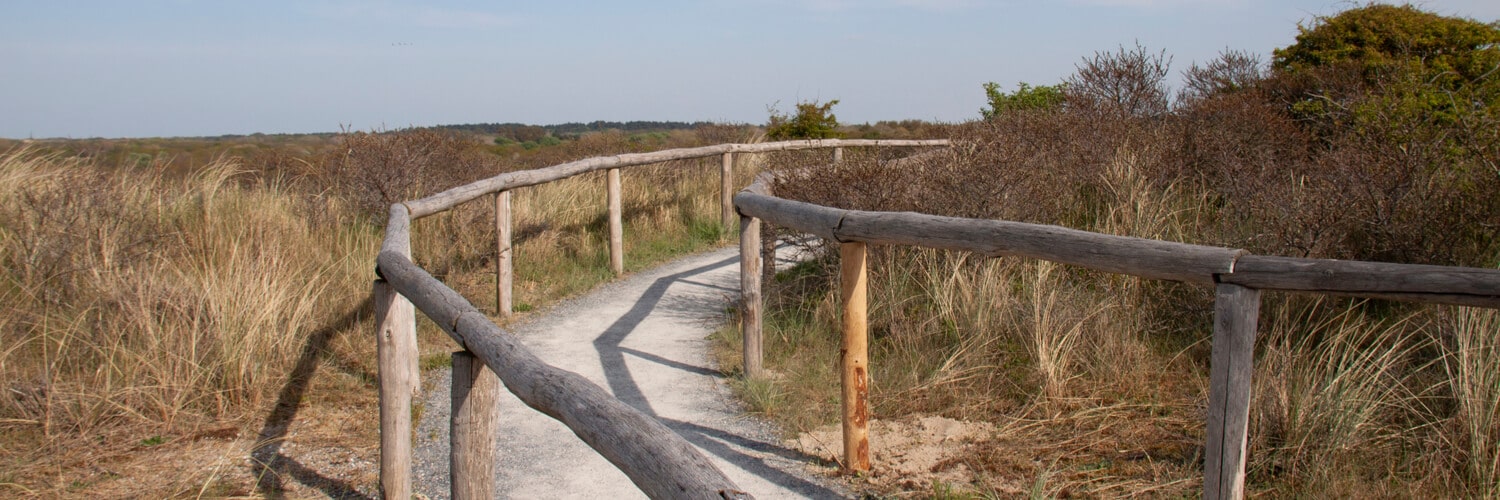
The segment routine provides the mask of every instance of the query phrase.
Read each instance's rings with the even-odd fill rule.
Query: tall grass
[[[1493,309],[1457,308],[1451,318],[1451,336],[1446,335],[1439,342],[1443,352],[1442,362],[1454,403],[1453,415],[1447,423],[1446,429],[1451,437],[1447,440],[1461,458],[1462,467],[1476,497],[1493,498],[1500,497],[1500,367],[1500,318]]]
[[[1257,360],[1255,380],[1257,453],[1253,467],[1270,474],[1283,474],[1297,479],[1298,487],[1335,487],[1345,480],[1337,476],[1358,471],[1376,461],[1390,460],[1402,450],[1417,447],[1420,435],[1406,417],[1419,408],[1418,391],[1414,387],[1422,352],[1433,347],[1422,329],[1423,315],[1414,312],[1385,319],[1370,314],[1362,304],[1327,304],[1321,299],[1307,303],[1295,302],[1278,304],[1263,332],[1263,350]]]
[[[192,170],[168,163],[116,166],[30,150],[10,150],[0,157],[0,300],[8,307],[0,326],[0,491],[85,494],[95,482],[121,484],[116,473],[86,468],[141,453],[140,446],[187,442],[204,426],[244,428],[287,405],[367,425],[339,429],[366,436],[376,421],[359,412],[373,402],[374,344],[368,341],[367,299],[381,233],[373,208],[383,201],[349,178],[407,162],[418,168],[410,176],[447,165],[443,159],[462,158],[471,166],[499,159],[478,155],[452,136],[360,134],[350,139],[372,149],[359,155],[310,156],[297,161],[299,177],[281,177],[274,168],[226,157]],[[517,309],[536,309],[614,278],[608,269],[604,176],[588,175],[514,192]],[[641,269],[691,251],[730,242],[720,222],[717,158],[624,170],[626,269]],[[495,245],[492,204],[481,200],[415,223],[415,259],[481,307],[493,302]],[[204,488],[234,492],[256,482],[234,467],[169,475],[143,495],[172,495]],[[578,150],[549,153],[564,162],[624,139],[604,136],[565,144]],[[423,190],[449,188],[376,176],[398,199],[419,197]],[[434,357],[452,350],[444,334],[422,320],[423,351]],[[735,183],[747,184],[758,165],[742,159]],[[485,175],[484,171],[440,172],[428,181]],[[368,444],[346,442],[350,450],[369,450]],[[308,363],[332,365],[319,375]]]
[[[1190,494],[1199,477],[1213,307],[1209,288],[1145,280],[1018,258],[983,259],[961,253],[898,247],[872,247],[870,288],[872,400],[875,418],[892,419],[931,413],[1008,423],[964,463],[981,474],[968,488],[1002,495],[1020,479],[1048,478],[1050,491],[1095,495]],[[1274,495],[1495,495],[1497,462],[1496,324],[1491,310],[1444,313],[1437,307],[1298,298],[1268,292],[1257,350],[1249,490]],[[778,195],[842,208],[903,211],[1060,224],[1101,233],[1258,249],[1286,249],[1294,241],[1324,241],[1338,222],[1325,219],[1289,235],[1281,225],[1299,216],[1299,207],[1241,193],[1248,186],[1218,187],[1220,180],[1184,171],[1171,122],[1050,114],[1017,114],[957,131],[963,147],[896,166],[867,155],[849,154],[839,166],[787,155],[775,166]],[[767,366],[776,375],[745,392],[762,400],[756,407],[796,432],[837,418],[833,374],[837,353],[836,260],[825,253],[767,283]],[[1280,214],[1273,225],[1245,213]]]
[[[219,161],[184,179],[168,179],[150,170],[106,173],[69,160],[16,151],[1,156],[0,251],[7,286],[1,291],[10,311],[3,328],[7,347],[0,360],[11,393],[28,396],[0,399],[7,424],[40,426],[46,434],[84,432],[107,423],[136,420],[171,424],[184,415],[213,418],[228,415],[232,409],[264,402],[295,358],[307,333],[324,319],[343,312],[362,298],[362,282],[376,237],[371,227],[352,224],[312,227],[299,200],[273,182],[253,191],[234,184],[241,167],[231,161]]]

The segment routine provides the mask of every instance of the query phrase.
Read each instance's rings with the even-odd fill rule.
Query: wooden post
[[[610,168],[607,174],[607,188],[608,194],[610,261],[611,268],[616,275],[623,275],[623,229],[622,220],[621,181],[619,168]]]
[[[833,164],[838,164],[842,162],[843,154],[843,148],[839,147],[833,148],[832,159]]]
[[[774,282],[777,270],[776,253],[776,235],[775,230],[767,221],[761,221],[761,234],[759,240],[761,244],[761,264],[763,280]]]
[[[450,439],[450,474],[451,498],[457,500],[491,498],[495,490],[495,451],[498,435],[498,402],[501,386],[496,374],[472,353],[464,350],[452,354],[451,416]]]
[[[513,272],[511,198],[510,191],[501,191],[496,193],[495,200],[495,221],[497,238],[496,243],[497,252],[496,265],[496,315],[501,316],[509,316],[513,311]]]
[[[736,213],[733,206],[733,153],[724,153],[722,156],[721,171],[721,219],[725,234],[732,226]]]
[[[417,349],[415,331],[415,314],[413,305],[384,280],[376,280],[373,292],[377,325],[377,365],[380,387],[379,415],[380,419],[380,474],[382,491],[385,498],[410,498],[412,486],[411,478],[412,462],[412,428],[411,401],[418,388]]]
[[[761,293],[760,219],[750,217],[740,217],[741,284],[742,298],[741,320],[743,343],[743,366],[745,377],[751,379],[763,376],[763,367]]]
[[[868,436],[868,378],[867,303],[867,289],[866,244],[861,242],[841,243],[841,287],[843,303],[841,359],[842,389],[842,414],[845,457],[845,467],[853,471],[868,471],[870,467]]]
[[[1215,327],[1212,341],[1210,373],[1210,389],[1205,452],[1204,498],[1211,500],[1227,499],[1236,500],[1243,498],[1253,354],[1260,304],[1260,290],[1227,283],[1217,284],[1215,312]]]

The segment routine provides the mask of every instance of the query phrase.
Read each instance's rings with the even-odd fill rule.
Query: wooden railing
[[[442,212],[486,195],[494,194],[497,262],[496,314],[504,316],[512,313],[512,264],[510,190],[607,169],[611,269],[617,274],[624,272],[620,168],[677,160],[722,156],[721,213],[725,228],[734,224],[732,173],[734,154],[831,148],[836,160],[844,147],[904,147],[947,146],[949,141],[811,140],[747,144],[731,144],[592,158],[546,168],[502,174],[423,198],[392,205],[376,269],[380,278],[374,284],[377,323],[381,437],[381,488],[386,499],[411,497],[411,400],[419,390],[415,310],[421,310],[465,350],[454,354],[450,446],[452,496],[456,498],[486,498],[494,490],[495,403],[501,383],[527,405],[566,424],[580,438],[628,476],[645,493],[654,498],[750,498],[690,444],[656,420],[626,405],[579,375],[544,363],[460,295],[411,262],[411,224],[417,219]]]
[[[905,245],[967,251],[990,257],[1021,256],[1081,266],[1120,274],[1201,284],[1217,288],[1210,364],[1210,389],[1204,471],[1204,498],[1241,498],[1243,494],[1253,350],[1262,290],[1309,292],[1420,302],[1500,308],[1500,271],[1489,269],[1259,256],[1240,250],[1093,233],[1055,226],[905,213],[845,210],[778,198],[771,193],[771,180],[763,175],[733,198],[741,217],[744,353],[747,376],[761,374],[761,329],[759,234],[755,229],[762,219],[840,244],[842,297],[844,301],[842,360],[845,466],[855,470],[868,470],[868,365],[866,349],[866,244]]]

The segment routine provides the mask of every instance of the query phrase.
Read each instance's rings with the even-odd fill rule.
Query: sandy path
[[[803,472],[808,456],[782,446],[765,424],[741,414],[720,374],[710,366],[707,336],[725,320],[724,312],[738,293],[738,256],[735,247],[684,258],[603,287],[587,295],[562,304],[512,331],[544,361],[581,374],[641,411],[654,416],[695,445],[743,489],[760,498],[843,498],[840,489]],[[645,498],[629,479],[584,444],[562,424],[525,406],[507,391],[500,400],[501,430],[496,498]],[[445,372],[432,380],[424,397],[426,410],[418,430],[416,490],[430,498],[446,498],[449,493],[447,447],[450,372]]]

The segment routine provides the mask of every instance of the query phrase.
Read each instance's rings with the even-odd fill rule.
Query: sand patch
[[[870,486],[880,489],[900,488],[907,491],[930,489],[936,484],[960,490],[974,490],[974,473],[966,463],[966,458],[972,456],[976,444],[992,437],[996,429],[992,423],[961,421],[939,416],[921,416],[891,421],[875,420],[870,423],[870,437],[872,470],[866,477]],[[833,424],[802,434],[786,443],[790,447],[827,460],[824,465],[815,466],[821,473],[836,474],[843,454],[841,426]]]

